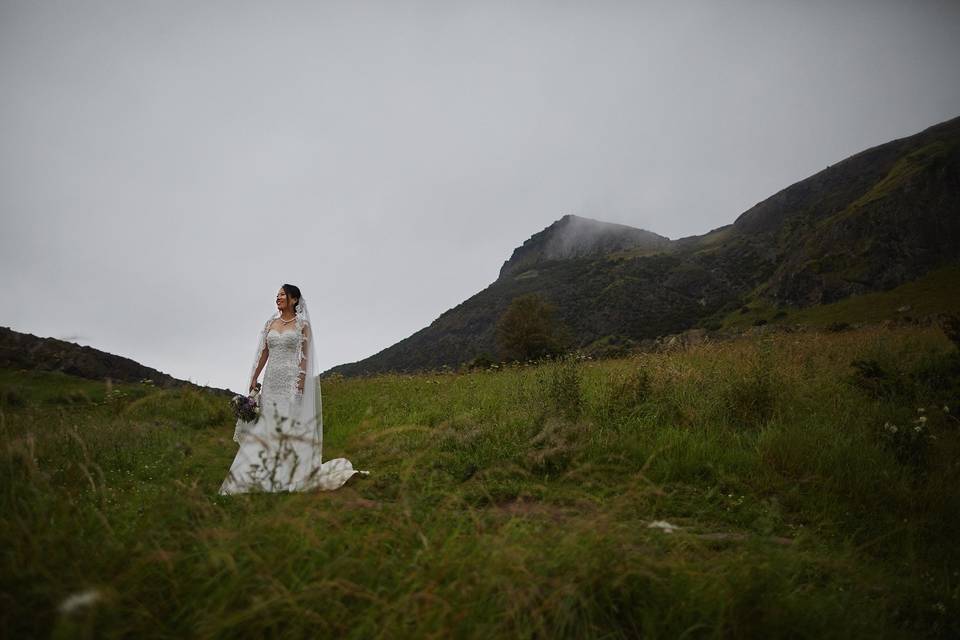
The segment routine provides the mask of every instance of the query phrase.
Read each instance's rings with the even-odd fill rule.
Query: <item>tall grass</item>
[[[218,496],[217,491],[236,450],[224,399],[188,391],[129,390],[80,404],[62,399],[89,382],[0,377],[19,399],[0,406],[0,541],[3,545],[0,624],[8,637],[446,637],[607,638],[648,637],[950,637],[958,634],[960,508],[957,349],[935,328],[871,328],[839,333],[794,333],[598,362],[571,357],[542,365],[463,373],[382,376],[324,382],[325,459],[344,455],[371,474],[330,493]],[[921,436],[923,446],[891,436],[890,425]]]

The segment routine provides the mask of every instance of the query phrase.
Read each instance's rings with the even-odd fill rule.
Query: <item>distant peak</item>
[[[558,260],[604,254],[621,250],[641,248],[647,249],[662,248],[670,243],[669,238],[641,229],[627,225],[602,221],[573,214],[566,214],[539,232],[535,234],[514,250],[510,259],[505,262],[500,271],[500,277],[510,274],[517,274],[545,260]]]

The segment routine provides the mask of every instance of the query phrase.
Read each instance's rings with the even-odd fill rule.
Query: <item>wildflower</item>
[[[949,407],[946,405],[944,405],[943,410],[943,412],[949,414]]]
[[[95,589],[89,589],[85,591],[72,594],[62,601],[59,607],[60,612],[68,614],[79,608],[91,605],[101,598],[100,592]]]
[[[893,434],[897,433],[898,430],[897,426],[889,422],[885,422],[884,427],[884,429]]]
[[[923,414],[921,413],[925,413],[925,408],[921,407],[917,409],[917,412]]]
[[[915,422],[922,424],[926,422],[927,420],[928,419],[924,416],[920,416]]]

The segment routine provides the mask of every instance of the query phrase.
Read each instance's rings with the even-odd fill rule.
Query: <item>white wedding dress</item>
[[[294,417],[299,415],[299,403],[303,402],[302,392],[298,392],[296,382],[303,369],[298,351],[298,344],[303,333],[299,330],[279,330],[270,327],[265,338],[268,353],[260,399],[261,412],[255,423],[242,423],[243,429],[239,425],[233,439],[241,445],[228,473],[219,490],[220,495],[240,493],[323,490],[335,490],[356,474],[368,475],[369,472],[354,469],[351,462],[344,458],[337,458],[324,462],[320,461],[322,446],[322,426],[317,430],[313,424],[301,425]]]

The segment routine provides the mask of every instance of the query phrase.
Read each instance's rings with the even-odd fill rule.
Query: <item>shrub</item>
[[[514,299],[498,320],[495,331],[497,347],[503,360],[516,360],[521,362],[559,355],[564,351],[570,341],[569,331],[559,325],[554,319],[555,307],[537,294],[528,294]]]

